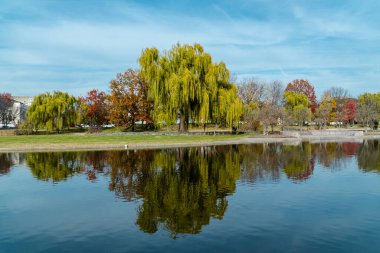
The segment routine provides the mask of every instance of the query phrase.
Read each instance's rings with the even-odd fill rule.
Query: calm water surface
[[[182,148],[158,150],[45,153],[0,153],[0,252],[262,252],[380,252],[380,141],[367,141],[363,143],[304,143],[295,146],[278,144],[238,145],[195,148]]]

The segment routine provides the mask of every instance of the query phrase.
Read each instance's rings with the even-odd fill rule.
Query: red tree
[[[148,84],[137,70],[128,69],[123,73],[119,73],[116,78],[110,82],[111,94],[110,98],[111,102],[111,119],[115,124],[127,127],[131,127],[133,132],[135,129],[135,125],[136,121],[151,122],[150,112],[154,105],[148,100]]]
[[[351,123],[355,120],[357,112],[357,104],[355,100],[353,99],[349,99],[351,100],[348,100],[344,107],[343,112],[343,119],[345,123]]]
[[[108,111],[107,104],[107,96],[105,92],[101,91],[101,92],[95,89],[92,89],[94,90],[90,90],[87,94],[87,97],[82,97],[81,99],[84,106],[83,107],[83,112],[84,120],[88,122],[91,126],[99,126],[107,122]]]
[[[355,142],[349,142],[345,143],[342,143],[343,153],[347,156],[353,156],[357,154],[357,151],[360,146],[360,144]]]
[[[312,113],[315,113],[317,105],[316,101],[316,97],[314,89],[314,86],[310,84],[307,80],[300,79],[296,79],[289,83],[286,88],[285,91],[295,91],[293,92],[304,94],[308,99],[309,103],[309,107],[312,111]]]
[[[5,126],[7,126],[14,118],[12,111],[13,102],[12,97],[10,93],[0,93],[0,123],[1,123]]]

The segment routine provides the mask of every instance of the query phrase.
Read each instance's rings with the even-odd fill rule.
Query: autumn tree
[[[152,104],[148,99],[148,84],[140,71],[129,69],[123,73],[119,73],[110,83],[111,92],[110,99],[110,105],[111,121],[117,125],[131,128],[134,132],[136,122],[141,121],[147,123],[151,122],[150,112],[152,109]]]
[[[323,104],[329,104],[329,108],[330,112],[329,111],[327,122],[332,122],[336,121],[337,113],[337,103],[335,99],[331,94],[332,93],[325,93],[325,94],[322,99],[322,101],[320,105],[319,105],[320,107],[322,103]]]
[[[326,126],[329,121],[329,120],[333,106],[332,108],[332,104],[326,96],[319,105],[316,112],[316,121],[320,123],[323,129],[323,126]]]
[[[307,97],[308,101],[308,105],[312,112],[313,113],[315,113],[317,105],[316,101],[316,97],[314,89],[314,86],[310,84],[307,80],[300,79],[296,79],[289,83],[286,88],[285,91],[293,91],[299,94],[303,94]]]
[[[334,86],[325,91],[323,97],[330,97],[334,100],[335,104],[335,106],[333,106],[333,109],[330,121],[335,121],[335,119],[339,123],[343,122],[345,118],[344,108],[348,101],[349,94],[348,90],[345,89],[341,87],[336,87]]]
[[[39,129],[43,128],[47,130],[53,130],[60,131],[73,125],[78,122],[79,117],[78,114],[78,100],[74,97],[64,92],[56,91],[52,94],[48,92],[41,94],[35,97],[31,105],[28,109],[27,115],[27,119],[34,129]]]
[[[13,101],[10,93],[0,93],[0,123],[5,127],[14,120],[15,116],[12,111]]]
[[[353,124],[353,123],[357,116],[357,104],[355,100],[353,99],[349,99],[345,104],[344,108],[343,109],[343,122],[345,122],[347,124]]]
[[[105,92],[94,89],[89,91],[88,90],[87,96],[81,98],[82,106],[82,117],[83,117],[82,121],[84,121],[90,124],[90,126],[100,126],[107,122],[107,116],[109,115],[108,111],[107,100],[107,96]]]
[[[211,56],[203,50],[202,46],[198,44],[190,45],[184,45],[176,44],[168,51],[161,53],[155,48],[148,48],[143,51],[139,59],[141,70],[149,84],[149,95],[154,101],[155,109],[153,112],[153,116],[156,122],[162,119],[173,122],[179,117],[179,132],[187,131],[190,119],[200,124],[202,124],[212,121],[224,121],[230,126],[236,126],[240,118],[242,111],[242,103],[240,99],[237,95],[237,89],[235,85],[230,83],[230,73],[226,66],[223,62],[217,63],[213,62]]]

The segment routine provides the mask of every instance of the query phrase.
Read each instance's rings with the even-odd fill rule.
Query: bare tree
[[[378,119],[379,115],[377,108],[376,101],[373,101],[373,103],[370,102],[359,104],[358,109],[358,118],[367,128],[371,127],[372,128],[376,120]]]
[[[266,92],[265,96],[266,98],[266,102],[274,106],[280,106],[282,103],[283,94],[284,90],[282,83],[279,81],[275,80],[266,85]]]
[[[321,128],[323,129],[323,126],[327,125],[328,120],[331,112],[331,104],[326,101],[328,100],[324,100],[318,107],[316,113],[316,121],[321,124]]]
[[[279,121],[281,112],[280,107],[272,105],[267,103],[268,104],[264,104],[260,110],[259,117],[263,125],[263,129],[264,135],[268,133],[268,128],[269,126],[271,127],[271,131],[273,134],[274,130],[274,127],[279,124]]]
[[[324,92],[324,96],[326,95],[330,95],[332,97],[337,101],[340,100],[344,100],[348,98],[349,96],[349,91],[341,87],[336,87],[334,86]]]
[[[238,94],[239,96],[242,100],[243,104],[246,104],[255,103],[259,105],[261,104],[264,97],[265,91],[265,83],[261,82],[254,78],[250,78],[248,79],[242,80],[238,86]]]

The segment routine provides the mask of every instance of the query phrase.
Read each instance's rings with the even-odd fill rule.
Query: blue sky
[[[109,82],[119,72],[131,67],[138,68],[137,60],[142,50],[147,47],[156,47],[160,50],[166,50],[176,43],[200,43],[213,57],[214,61],[224,61],[238,80],[248,77],[254,77],[264,80],[281,80],[285,85],[291,80],[301,78],[307,79],[314,85],[318,96],[330,86],[338,86],[348,89],[352,95],[356,96],[365,91],[375,92],[380,91],[379,81],[380,73],[380,1],[368,0],[282,1],[278,0],[190,1],[156,1],[48,0],[44,1],[32,0],[0,0],[0,92],[8,91],[15,95],[35,95],[46,91],[63,90],[78,96],[93,88],[107,91]]]

